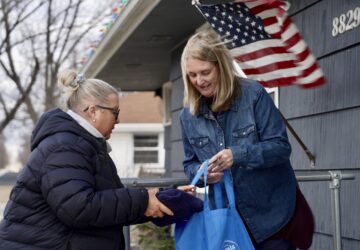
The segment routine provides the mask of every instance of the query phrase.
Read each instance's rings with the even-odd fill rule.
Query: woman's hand
[[[225,149],[219,152],[210,159],[209,162],[208,172],[211,173],[223,172],[225,170],[229,168],[233,165],[233,155],[231,149]]]
[[[148,189],[149,200],[148,201],[148,206],[145,212],[145,216],[157,218],[158,217],[162,217],[166,214],[172,216],[174,215],[172,211],[157,199],[156,194],[159,190],[158,188]]]
[[[212,184],[216,183],[220,181],[224,174],[223,172],[214,172],[214,173],[209,171],[209,170],[208,168],[207,180],[207,184]],[[202,168],[204,167],[202,163],[198,171]],[[204,177],[202,176],[199,178],[202,180],[204,180]]]
[[[196,187],[193,185],[186,185],[184,186],[178,186],[177,189],[181,190],[190,194],[194,196],[196,196]]]

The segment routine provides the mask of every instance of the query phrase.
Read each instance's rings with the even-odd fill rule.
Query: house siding
[[[332,37],[333,19],[360,6],[359,1],[326,0],[320,1],[292,1],[292,18],[314,55],[318,58],[318,62],[327,78],[327,83],[322,87],[304,90],[296,87],[280,88],[279,93],[279,108],[292,126],[315,157],[315,168],[311,171],[315,173],[319,170],[342,170],[355,175],[355,181],[343,181],[341,185],[341,193],[342,245],[343,249],[360,249],[360,216],[358,212],[360,208],[360,199],[358,193],[360,185],[358,180],[360,176],[360,159],[358,155],[358,149],[360,145],[360,136],[357,132],[360,122],[360,87],[359,83],[360,75],[359,67],[360,53],[360,27],[353,29],[336,36]],[[333,249],[331,210],[331,196],[328,182],[312,182],[310,183],[300,183],[301,187],[313,210],[316,221],[314,244],[311,249]],[[291,160],[295,170],[309,170],[309,161],[304,152],[290,134],[290,139],[293,149]]]
[[[170,148],[170,151],[166,151],[165,159],[170,159],[171,164],[170,168],[169,168],[171,172],[170,176],[175,177],[185,177],[183,170],[182,162],[184,158],[184,153],[182,144],[180,123],[179,118],[180,112],[183,106],[183,94],[184,88],[182,79],[180,62],[181,54],[186,42],[173,51],[172,56],[172,65],[170,73],[170,80],[172,84],[171,107],[171,113],[172,121],[170,131],[170,139],[168,142],[171,146],[165,145],[165,147]]]

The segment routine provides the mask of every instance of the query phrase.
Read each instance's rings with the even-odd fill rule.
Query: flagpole
[[[313,168],[315,167],[315,158],[314,156],[307,147],[301,139],[296,132],[292,127],[287,120],[279,110],[279,112],[286,125],[286,126],[291,133],[295,138],[300,145],[301,147],[305,152],[307,156],[310,161],[310,167]]]

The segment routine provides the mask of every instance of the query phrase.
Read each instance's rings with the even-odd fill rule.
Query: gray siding
[[[307,116],[291,119],[290,123],[295,130],[302,139],[309,149],[315,156],[316,165],[314,169],[358,169],[360,165],[360,159],[358,154],[360,138],[360,133],[357,132],[360,124],[360,108],[351,109],[331,112],[318,115]],[[289,136],[293,149],[291,160],[294,168],[297,169],[309,169],[309,162],[307,159],[305,154],[291,135]]]
[[[360,76],[360,70],[358,70],[360,63],[360,46],[356,46],[351,49],[341,51],[323,58],[318,61],[325,74],[327,81],[326,85],[317,88],[304,90],[300,88],[289,87],[280,89],[280,107],[285,117],[289,119],[316,114],[339,111],[343,109],[358,107],[360,106],[360,100],[359,96],[360,90],[360,86],[359,82]]]
[[[183,170],[182,162],[184,158],[184,152],[182,144],[181,135],[181,131],[179,119],[179,115],[181,110],[183,106],[183,90],[184,90],[181,72],[180,59],[184,44],[172,52],[172,65],[170,73],[170,80],[172,83],[171,110],[172,121],[170,133],[170,138],[168,141],[170,145],[166,147],[171,150],[166,150],[166,158],[171,158],[171,162],[170,166],[171,172],[172,177],[185,177]]]
[[[356,8],[360,6],[358,1],[325,0],[321,1],[298,1],[292,0],[292,7],[293,19],[312,52],[318,59],[319,63],[325,74],[327,81],[326,85],[318,88],[304,90],[296,87],[280,88],[279,93],[279,102],[281,111],[310,150],[315,156],[316,164],[315,169],[311,170],[315,173],[317,169],[328,170],[345,170],[356,175],[356,181],[342,181],[341,194],[341,213],[342,223],[343,249],[360,249],[360,230],[359,226],[360,218],[360,199],[358,193],[360,186],[358,180],[360,176],[360,159],[358,155],[358,149],[360,145],[360,136],[357,131],[360,123],[360,87],[359,83],[360,75],[359,69],[360,51],[360,28],[356,28],[335,37],[332,36],[333,18]],[[332,235],[333,231],[331,217],[331,197],[328,182],[301,183],[301,187],[314,212],[316,224],[316,235],[311,249],[333,249]],[[291,159],[293,166],[296,170],[309,170],[309,162],[304,152],[290,134],[290,139],[293,149]]]
[[[332,170],[339,169],[356,175],[356,181],[343,181],[341,189],[341,206],[343,249],[348,250],[360,249],[360,197],[358,193],[360,189],[360,159],[358,151],[360,147],[360,136],[358,129],[360,122],[360,26],[335,37],[331,35],[333,19],[350,10],[360,6],[359,1],[353,0],[290,0],[292,6],[289,12],[313,54],[317,57],[318,61],[326,76],[328,82],[323,86],[312,89],[302,89],[295,86],[279,88],[279,108],[309,149],[315,155],[316,161],[315,169],[310,169],[306,155],[294,138],[289,134],[290,141],[293,148],[291,160],[295,170],[299,172],[303,171]],[[299,184],[314,213],[316,222],[316,233],[311,250],[333,250],[331,211],[331,196],[328,182],[305,182]],[[169,142],[171,150],[166,153],[171,157],[171,170],[174,177],[182,176],[182,162],[184,155],[181,140],[181,134],[178,116],[182,107],[183,89],[180,66],[181,47],[173,53],[170,76],[172,83],[172,123]]]

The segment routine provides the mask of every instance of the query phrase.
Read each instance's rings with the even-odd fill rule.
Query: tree
[[[5,167],[9,162],[8,160],[8,156],[5,146],[5,142],[4,138],[2,134],[0,134],[0,169]]]
[[[56,106],[59,96],[56,87],[56,76],[63,67],[75,67],[76,58],[86,46],[90,44],[90,38],[103,20],[106,16],[110,15],[109,11],[112,0],[103,1],[73,0],[0,0],[0,101],[0,134],[16,119],[29,119],[33,126],[43,111]]]

